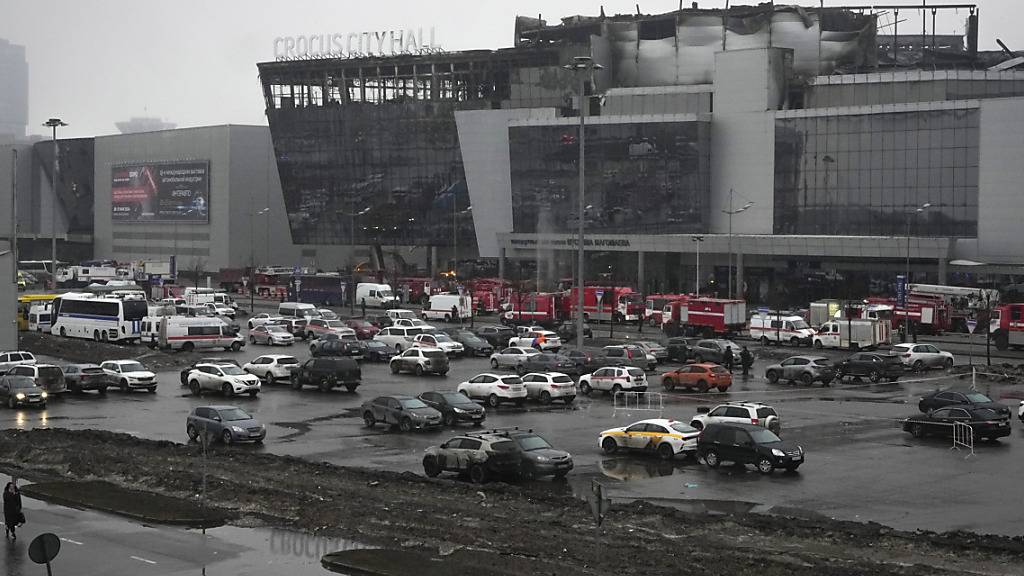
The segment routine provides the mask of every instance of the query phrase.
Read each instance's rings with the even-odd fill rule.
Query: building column
[[[429,259],[430,275],[432,279],[436,278],[438,273],[437,267],[438,255],[438,251],[436,246],[430,246]]]
[[[941,285],[945,285],[947,281],[947,264],[946,259],[940,257],[938,260],[938,275],[937,284]]]
[[[637,264],[637,289],[642,293],[646,293],[645,284],[645,252],[641,251],[638,251],[637,256],[638,257]]]
[[[503,282],[505,278],[506,254],[505,248],[499,248],[498,267],[498,276],[499,280]]]
[[[737,250],[735,253],[736,277],[736,284],[734,290],[734,297],[738,299],[745,299],[745,293],[743,288],[744,284],[744,263],[743,252]]]

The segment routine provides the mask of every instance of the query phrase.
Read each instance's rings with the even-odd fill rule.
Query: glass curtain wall
[[[776,119],[775,154],[775,193],[774,230],[775,234],[873,236],[905,236],[908,214],[927,202],[932,207],[910,220],[912,236],[977,237],[978,209],[979,111],[974,108],[875,114],[784,118]]]
[[[709,168],[709,127],[706,121],[618,124],[591,124],[586,127],[586,197],[585,224],[588,232],[615,234],[662,234],[700,232],[704,227],[710,187]],[[509,128],[513,219],[514,231],[522,233],[572,233],[577,227],[578,158],[577,125],[567,124],[554,126],[523,126]]]

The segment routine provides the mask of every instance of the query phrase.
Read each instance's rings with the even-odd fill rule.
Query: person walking
[[[25,523],[25,519],[22,509],[22,504],[20,491],[13,480],[6,485],[3,493],[4,519],[6,530],[6,536],[16,540],[16,527]]]
[[[749,371],[753,363],[754,359],[752,354],[745,345],[743,347],[740,354],[740,359],[742,370],[742,374],[744,378],[749,377]]]
[[[726,346],[725,350],[723,353],[723,366],[731,372],[733,371],[734,361],[734,356],[732,351],[731,346]]]

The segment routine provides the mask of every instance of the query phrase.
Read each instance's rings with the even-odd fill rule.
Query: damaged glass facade
[[[973,108],[874,114],[777,118],[776,123],[774,183],[774,234],[876,236],[905,235],[908,215],[927,202],[932,206],[918,217],[910,217],[912,236],[977,237],[978,220],[979,110]]]
[[[472,53],[267,63],[260,66],[268,117],[293,240],[298,244],[454,245],[475,248],[476,239],[455,120],[455,111],[498,108],[511,97],[510,78],[517,67],[528,63],[550,65],[557,60],[554,50],[538,50]]]
[[[710,186],[709,161],[709,123],[701,121],[616,124],[591,124],[586,127],[586,201],[585,222],[588,232],[615,233],[684,233],[704,231]],[[514,232],[526,233],[572,233],[577,225],[578,159],[577,127],[573,123],[554,126],[521,126],[509,128],[510,169]]]

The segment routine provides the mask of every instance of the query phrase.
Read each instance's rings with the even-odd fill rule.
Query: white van
[[[442,319],[446,322],[457,321],[461,319],[466,319],[471,318],[470,297],[456,294],[438,294],[430,297],[428,306],[423,309],[421,315],[424,320],[433,320]],[[457,312],[457,316],[453,319],[453,306]]]
[[[312,304],[295,302],[283,302],[279,304],[278,315],[287,318],[320,318],[321,314],[317,309],[316,305]]]
[[[802,317],[794,315],[777,315],[770,312],[763,315],[755,314],[751,317],[749,327],[750,337],[755,340],[759,340],[763,345],[772,342],[785,342],[795,346],[804,345],[811,346],[815,332]]]
[[[392,321],[400,319],[415,319],[417,318],[416,314],[412,310],[396,308],[387,310],[386,316],[392,320]]]
[[[31,331],[44,332],[49,333],[51,328],[51,304],[44,304],[42,305],[31,305],[28,318],[28,329]]]
[[[355,298],[355,304],[375,308],[389,308],[397,305],[397,298],[394,294],[389,284],[364,283],[358,283],[356,287]]]
[[[149,318],[157,325],[158,333],[158,345],[164,349],[189,351],[200,348],[221,348],[225,350],[238,351],[245,345],[245,340],[235,333],[232,328],[218,318],[201,317],[166,316],[158,319]],[[144,326],[147,319],[143,319]],[[152,330],[153,324],[148,327]]]

